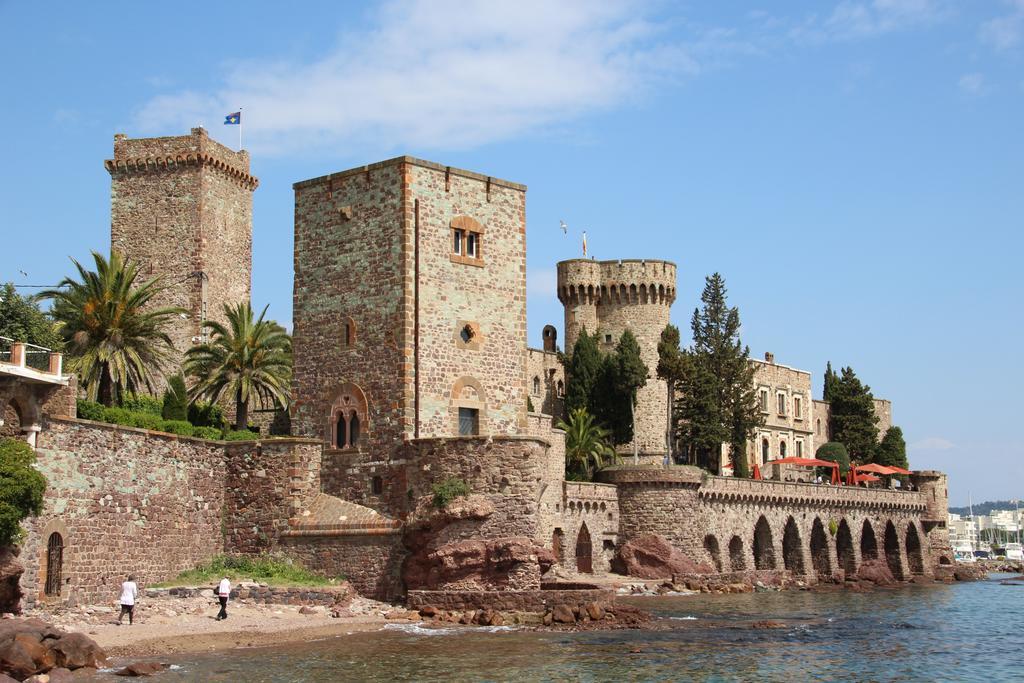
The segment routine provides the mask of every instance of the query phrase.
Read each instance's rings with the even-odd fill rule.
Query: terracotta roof
[[[346,534],[373,533],[393,533],[400,528],[402,522],[379,513],[375,510],[319,492],[313,499],[299,514],[289,520],[289,529],[283,533],[287,535],[322,535],[331,533]]]

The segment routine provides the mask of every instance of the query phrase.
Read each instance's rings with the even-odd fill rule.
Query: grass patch
[[[330,578],[311,572],[300,564],[286,558],[267,555],[253,556],[231,555],[219,555],[193,569],[182,572],[175,579],[157,584],[153,587],[190,586],[212,584],[227,576],[235,583],[242,580],[249,580],[267,584],[271,586],[323,586],[336,585],[346,578],[342,576]]]
[[[460,479],[455,477],[450,477],[442,482],[434,484],[432,488],[433,498],[432,502],[435,508],[444,509],[457,497],[464,497],[470,495],[470,488],[467,483]]]

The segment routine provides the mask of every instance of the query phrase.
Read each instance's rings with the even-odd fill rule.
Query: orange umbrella
[[[756,480],[764,480],[760,469],[759,464],[755,463],[753,467],[753,471],[752,478]]]
[[[831,483],[834,485],[838,485],[841,483],[840,472],[839,467],[832,468]]]

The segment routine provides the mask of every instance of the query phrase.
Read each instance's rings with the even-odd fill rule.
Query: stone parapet
[[[901,491],[886,489],[872,489],[848,486],[837,486],[709,476],[697,492],[702,499],[725,499],[755,503],[816,506],[825,509],[837,507],[871,509],[883,508],[919,512],[924,511],[926,502],[921,492]]]
[[[622,466],[609,468],[600,471],[599,478],[605,483],[618,485],[647,484],[700,485],[707,475],[700,468],[689,466],[674,466],[667,468],[660,466]]]

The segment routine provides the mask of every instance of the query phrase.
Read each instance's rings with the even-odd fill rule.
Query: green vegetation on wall
[[[11,438],[0,438],[0,546],[15,544],[19,542],[23,534],[20,524],[25,517],[38,515],[42,512],[43,498],[47,483],[45,478],[34,466],[36,459],[34,450],[23,440]]]

